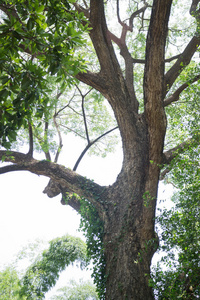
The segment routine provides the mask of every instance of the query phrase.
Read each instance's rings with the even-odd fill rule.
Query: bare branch
[[[54,116],[56,117],[64,110],[68,107],[71,107],[69,106],[72,101],[73,100],[75,96],[76,90],[74,90],[74,92],[68,103],[57,111],[55,112]],[[57,95],[57,99],[59,99],[59,97],[60,97],[62,93],[60,93]]]
[[[118,21],[120,25],[124,26],[124,24],[121,20],[119,12],[119,0],[117,0],[117,4],[116,2],[117,6],[117,15]]]
[[[54,159],[54,163],[57,163],[60,152],[63,146],[61,133],[58,125],[56,120],[56,116],[54,114],[53,119],[53,121],[56,128],[57,134],[58,132],[59,141],[59,145]]]
[[[106,132],[97,138],[93,141],[89,143],[88,144],[82,152],[74,166],[73,171],[76,171],[79,164],[83,157],[91,146],[93,145],[100,139],[106,135],[110,133],[116,129],[118,128],[118,126]]]
[[[133,13],[132,14],[129,20],[129,29],[132,33],[133,27],[133,21],[135,17],[141,13],[144,13],[147,8],[148,7],[149,7],[148,3],[146,3],[142,8],[138,10]]]
[[[48,128],[49,124],[48,121],[45,121],[44,137],[44,140],[47,144],[48,142]],[[50,161],[51,161],[51,158],[49,150],[48,151],[44,151],[46,159]]]
[[[167,106],[174,102],[177,102],[179,99],[180,95],[182,92],[183,91],[191,84],[199,80],[200,79],[200,75],[198,75],[191,80],[181,85],[171,96],[164,100],[164,106]]]
[[[86,116],[85,111],[84,102],[86,95],[88,95],[92,89],[90,89],[84,96],[78,86],[76,84],[76,87],[78,90],[80,94],[82,99],[82,103],[81,108],[82,106],[82,111],[84,123],[86,136],[88,143],[89,145],[90,143],[90,141],[88,129]]]
[[[175,147],[163,153],[162,164],[165,165],[165,166],[170,164],[173,159],[177,157],[177,156],[190,148],[193,142],[195,142],[194,139],[190,138],[189,139],[184,142],[183,142]],[[160,180],[163,180],[165,178],[166,174],[170,172],[171,169],[168,167],[166,167],[160,174]]]
[[[140,59],[132,58],[132,62],[135,63],[145,64],[145,59]]]
[[[165,75],[165,86],[166,94],[171,87],[177,78],[180,74],[183,69],[189,64],[194,54],[198,48],[200,44],[200,37],[198,36],[194,36],[188,44],[183,52],[175,63],[169,70]]]

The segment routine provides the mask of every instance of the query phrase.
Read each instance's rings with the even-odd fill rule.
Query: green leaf
[[[34,19],[33,21],[32,17],[30,17],[27,23],[27,28],[29,31],[33,29],[34,27]]]

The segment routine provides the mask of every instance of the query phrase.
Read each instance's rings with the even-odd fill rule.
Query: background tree
[[[90,282],[85,282],[81,281],[78,283],[74,281],[70,281],[70,283],[69,285],[58,290],[58,295],[53,296],[52,299],[53,300],[94,300],[98,300],[98,295],[97,295],[95,286],[93,284],[92,286]]]
[[[199,299],[200,291],[199,283],[200,279],[199,266],[199,251],[200,247],[199,238],[200,229],[199,216],[199,191],[200,187],[199,158],[199,149],[193,153],[189,150],[177,158],[173,163],[173,170],[168,177],[168,180],[173,182],[178,190],[173,196],[174,207],[169,210],[164,209],[160,214],[158,218],[158,223],[161,227],[160,247],[166,254],[162,257],[161,261],[153,271],[153,285],[158,299]]]
[[[5,79],[2,79],[3,91],[2,113],[5,121],[2,125],[9,130],[2,132],[2,145],[10,150],[0,150],[1,160],[12,163],[4,166],[0,169],[1,174],[12,171],[27,170],[33,173],[46,176],[51,179],[44,191],[50,198],[62,193],[62,203],[68,204],[81,213],[88,237],[87,241],[90,254],[97,257],[94,275],[101,299],[153,299],[154,295],[149,284],[149,279],[151,260],[158,246],[158,241],[154,228],[157,193],[159,178],[163,178],[170,170],[169,166],[173,159],[190,147],[195,151],[199,138],[199,134],[192,121],[196,119],[194,105],[197,101],[199,73],[198,59],[195,55],[199,46],[199,0],[192,0],[181,7],[179,1],[165,0],[144,1],[131,3],[119,1],[114,2],[116,18],[121,29],[120,37],[108,28],[105,12],[110,6],[102,0],[74,2],[74,10],[69,10],[68,3],[61,2],[61,6],[53,6],[52,19],[48,17],[52,2],[45,2],[40,13],[43,19],[47,18],[47,27],[43,28],[44,42],[49,41],[43,50],[44,67],[50,66],[48,72],[58,78],[58,90],[51,93],[53,100],[39,107],[41,114],[34,113],[37,105],[37,97],[33,96],[30,107],[25,107],[30,116],[25,124],[14,125],[15,133],[22,125],[29,128],[29,155],[11,150],[11,141],[15,140],[16,135],[10,138],[10,120],[7,116],[7,102],[9,102],[13,116],[20,105],[26,104],[24,97],[14,106],[14,99]],[[85,152],[118,126],[122,143],[123,153],[123,165],[115,183],[110,186],[103,187],[75,172]],[[27,35],[27,28],[34,31],[38,29],[38,18],[33,18],[37,3],[32,8],[33,12],[24,15],[25,1],[4,1],[0,6],[6,17],[5,24],[1,27],[3,39],[8,37],[9,49],[11,33],[14,45],[18,45],[14,56],[28,55],[28,61],[30,65],[33,51],[35,64],[42,68],[43,64],[37,43],[34,48],[27,51],[27,47],[20,47],[21,40],[26,45],[30,43],[30,39]],[[86,146],[72,171],[57,163],[58,157],[62,146],[61,127],[69,128],[64,122],[69,119],[65,109],[71,110],[82,117],[82,128],[78,122],[72,122],[71,130],[78,134],[84,129],[84,135]],[[89,124],[88,119],[95,104],[94,91],[104,97],[110,105],[117,125],[109,129],[104,128],[92,141],[91,134],[97,127]],[[89,23],[89,40],[82,54],[91,59],[86,67],[79,63],[79,57],[75,56],[78,66],[68,61],[68,54],[81,39],[76,40],[65,50],[63,46],[68,38],[67,30],[74,40],[76,26],[86,33]],[[66,73],[71,75],[79,81],[89,86],[83,89],[77,84],[77,89],[80,95],[80,112],[71,106],[68,97],[63,108],[58,108],[65,84]],[[53,163],[48,141],[52,133],[52,123],[59,136],[57,151]],[[32,153],[35,138],[45,154],[46,160],[41,161],[34,159]],[[187,13],[184,28],[178,26],[174,18],[178,19]],[[22,82],[27,84],[26,89],[34,83],[33,77],[27,75]],[[19,35],[13,37],[13,28],[16,20],[20,28]],[[49,43],[56,52],[56,59],[48,54]],[[46,37],[46,32],[51,33],[52,27],[57,29],[53,33],[53,39]],[[127,12],[122,20],[122,7],[127,4]],[[41,123],[44,124],[44,134],[38,133]],[[184,98],[188,90],[192,91],[190,99]],[[179,117],[176,124],[173,114],[173,110]],[[92,90],[94,99],[86,97]],[[98,121],[97,110],[92,111]],[[59,11],[57,20],[53,16]],[[56,36],[60,42],[58,50]],[[176,44],[177,48],[172,48],[170,44]],[[169,134],[166,135],[167,121]],[[51,61],[56,67],[51,69]],[[91,53],[97,54],[94,59]],[[35,119],[43,118],[42,122]],[[60,65],[57,69],[57,59]],[[177,125],[173,128],[170,123]],[[19,92],[23,90],[21,84]],[[2,70],[3,77],[6,71]],[[39,38],[40,32],[36,32]],[[77,49],[77,55],[81,52]],[[183,113],[185,118],[182,122]]]
[[[19,297],[20,285],[20,281],[17,272],[12,267],[8,267],[1,271],[0,274],[0,299],[2,300],[7,299],[16,300],[20,299]],[[27,299],[23,297],[22,297],[21,299]]]
[[[69,264],[78,263],[81,268],[85,267],[88,263],[88,258],[85,243],[79,238],[75,238],[68,235],[49,241],[49,247],[41,252],[41,241],[33,244],[29,244],[26,248],[21,250],[17,257],[16,261],[12,267],[9,266],[0,272],[0,284],[1,290],[0,299],[44,299],[46,294],[56,283],[60,274]],[[81,281],[79,284],[71,280],[68,285],[58,290],[52,299],[78,299],[98,299],[97,293],[95,291],[96,287],[89,282],[85,282]],[[27,267],[25,271],[18,270],[20,264],[24,258],[28,258],[33,263]]]

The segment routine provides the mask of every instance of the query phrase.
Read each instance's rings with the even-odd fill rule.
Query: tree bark
[[[148,284],[150,269],[151,259],[157,247],[154,231],[154,221],[148,222],[148,231],[144,221],[147,211],[153,209],[154,205],[147,192],[145,195],[145,187],[148,180],[147,176],[148,172],[148,157],[146,154],[147,145],[145,142],[145,130],[143,136],[135,147],[135,160],[124,161],[122,171],[114,185],[107,190],[107,205],[105,206],[106,216],[104,216],[105,231],[104,240],[107,279],[106,284],[106,299],[154,299],[153,294],[151,289]]]

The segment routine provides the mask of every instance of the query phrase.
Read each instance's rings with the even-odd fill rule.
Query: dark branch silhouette
[[[110,133],[118,128],[118,126],[116,126],[116,127],[106,132],[97,138],[93,141],[89,143],[88,144],[82,152],[74,166],[73,171],[77,171],[76,170],[80,162],[85,154],[92,145],[93,145],[100,139],[106,135]]]

